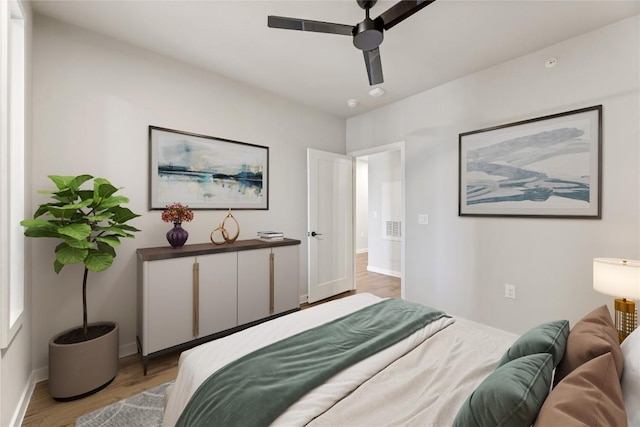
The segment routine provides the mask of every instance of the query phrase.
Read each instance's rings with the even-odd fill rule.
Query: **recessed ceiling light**
[[[385,94],[385,90],[379,87],[373,89],[369,92],[370,96],[375,97],[379,97]]]
[[[347,105],[351,108],[355,108],[359,103],[360,102],[356,99],[350,99],[346,101]]]
[[[553,57],[548,59],[545,62],[545,66],[546,68],[550,68],[554,67],[557,63],[558,62],[557,58]]]

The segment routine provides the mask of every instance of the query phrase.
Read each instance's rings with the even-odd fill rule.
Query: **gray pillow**
[[[553,357],[547,353],[539,353],[531,355],[524,356],[509,362],[493,371],[475,390],[464,403],[456,416],[453,427],[527,427],[532,425],[550,390],[553,368]]]
[[[499,362],[497,366],[502,366],[510,361],[526,355],[541,353],[550,353],[553,357],[553,366],[556,367],[563,357],[565,350],[570,328],[568,320],[559,320],[541,324],[528,331],[518,338],[514,344],[508,349]]]

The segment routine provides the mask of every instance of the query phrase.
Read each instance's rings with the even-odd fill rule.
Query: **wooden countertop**
[[[179,248],[174,248],[169,245],[160,247],[144,248],[137,249],[138,258],[142,261],[150,261],[166,259],[211,254],[229,252],[233,252],[283,246],[299,245],[302,241],[295,239],[284,238],[283,240],[268,242],[257,239],[243,240],[239,240],[231,244],[227,243],[219,245],[209,243],[186,245]]]

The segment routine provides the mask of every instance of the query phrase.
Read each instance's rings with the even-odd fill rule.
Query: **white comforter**
[[[517,339],[516,335],[456,317],[456,322],[432,337],[364,383],[356,390],[310,423],[307,427],[371,427],[395,426],[412,427],[451,427],[460,407],[477,386],[495,369],[498,361],[511,344]]]
[[[226,337],[207,343],[185,352],[180,357],[178,374],[175,384],[168,392],[163,422],[163,426],[173,426],[192,395],[204,380],[230,362],[261,347],[340,317],[380,301],[381,298],[368,294],[358,294],[353,296],[323,304],[308,310],[303,310],[256,326]],[[415,348],[431,336],[455,322],[452,318],[443,318],[434,322],[400,342],[345,370],[328,381],[310,392],[293,405],[271,425],[275,426],[302,426],[322,414],[364,382],[396,360]]]

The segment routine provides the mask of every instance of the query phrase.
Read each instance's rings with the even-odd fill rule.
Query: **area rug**
[[[156,427],[161,425],[163,415],[164,397],[166,388],[174,382],[172,381],[160,385],[95,411],[84,415],[78,418],[75,423],[75,427]]]

